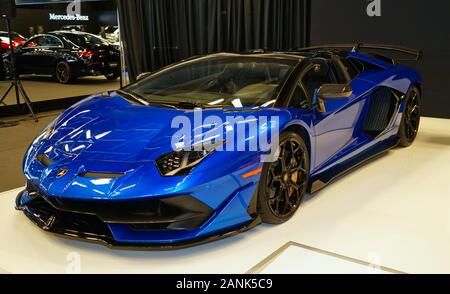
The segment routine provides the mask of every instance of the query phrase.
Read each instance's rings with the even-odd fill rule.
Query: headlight
[[[196,150],[196,148],[192,148],[192,150],[180,150],[169,153],[162,156],[156,160],[156,165],[161,175],[166,176],[175,176],[186,175],[197,165],[210,154],[214,151],[220,146],[223,145],[223,141],[219,142],[213,143],[206,146],[202,146],[201,150]]]

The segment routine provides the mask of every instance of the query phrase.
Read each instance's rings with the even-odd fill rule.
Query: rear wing
[[[361,49],[369,49],[368,54],[379,58],[392,60],[392,64],[398,61],[420,61],[423,56],[422,50],[411,49],[411,48],[401,46],[384,44],[366,43],[356,43],[354,44],[334,44],[315,46],[300,48],[291,49],[291,51],[298,52],[319,51],[323,50],[344,49],[348,49],[354,52],[360,52]],[[395,58],[391,59],[383,56],[376,52],[371,52],[370,49],[384,51],[394,53],[401,53],[410,56],[405,58]]]

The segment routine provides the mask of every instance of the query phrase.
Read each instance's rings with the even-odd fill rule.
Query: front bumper
[[[192,197],[186,196],[179,196],[139,201],[124,201],[115,203],[110,201],[85,201],[61,199],[45,196],[28,183],[27,189],[19,193],[16,200],[16,209],[23,211],[26,216],[41,229],[66,237],[100,243],[107,246],[122,249],[170,250],[184,248],[228,237],[247,230],[259,224],[261,219],[253,213],[250,220],[225,229],[203,234],[203,227],[214,218],[215,212],[206,205]],[[128,239],[123,236],[130,236]]]

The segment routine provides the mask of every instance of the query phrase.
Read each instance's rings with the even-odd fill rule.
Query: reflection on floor
[[[0,128],[0,191],[8,190],[23,185],[25,179],[22,173],[22,161],[24,153],[32,141],[42,129],[52,121],[61,111],[53,111],[55,112],[38,113],[39,121],[36,123],[26,115],[19,117],[1,118],[0,121],[5,121],[18,123],[16,126]]]
[[[404,273],[383,266],[378,264],[378,260],[374,258],[369,262],[363,261],[356,259],[300,244],[291,241],[281,247],[253,268],[248,271],[249,274],[402,274]]]
[[[346,175],[316,194],[308,197],[297,214],[288,222],[279,226],[262,225],[235,237],[196,247],[177,251],[157,252],[111,250],[99,245],[63,239],[42,231],[28,221],[22,213],[14,210],[14,199],[19,189],[0,194],[0,268],[10,273],[63,273],[70,272],[95,273],[246,273],[284,244],[291,241],[357,260],[380,265],[405,273],[450,273],[450,120],[424,118],[417,141],[409,148],[393,150]],[[308,272],[318,268],[311,259],[300,256],[289,265],[289,272]],[[335,263],[329,265],[330,260],[325,260],[323,265],[332,267],[328,272],[338,272]],[[270,266],[263,271],[270,272]]]
[[[22,83],[29,98],[33,102],[72,97],[83,96],[110,90],[118,89],[120,85],[119,79],[113,80],[107,80],[104,76],[92,77],[85,77],[77,79],[71,84],[64,85],[57,82],[50,77],[44,77],[28,76],[22,78]],[[8,105],[12,105],[16,104],[15,94],[12,90],[4,101]],[[0,81],[0,97],[2,97],[10,83],[9,81]]]

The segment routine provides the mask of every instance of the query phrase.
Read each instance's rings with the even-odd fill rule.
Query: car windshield
[[[224,55],[202,58],[164,69],[123,89],[148,102],[163,101],[167,103],[176,102],[204,107],[222,107],[229,106],[236,107],[259,106],[269,106],[273,104],[281,88],[295,66],[299,60],[259,56]]]

